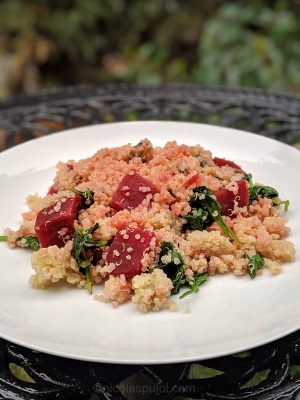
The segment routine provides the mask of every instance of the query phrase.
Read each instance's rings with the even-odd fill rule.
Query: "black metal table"
[[[0,399],[22,399],[26,400],[47,399],[127,399],[131,400],[156,399],[256,399],[260,400],[275,399],[300,399],[300,331],[249,352],[193,363],[152,366],[113,365],[70,360],[32,351],[0,339]],[[136,120],[179,120],[206,123],[232,127],[259,133],[296,146],[300,143],[300,96],[246,89],[234,89],[203,87],[190,85],[175,85],[159,87],[140,87],[124,85],[109,85],[100,87],[79,87],[47,92],[38,96],[12,98],[0,104],[0,150],[40,136],[68,128],[99,123]]]

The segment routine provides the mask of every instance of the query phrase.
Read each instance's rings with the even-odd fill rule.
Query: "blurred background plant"
[[[0,0],[0,97],[20,93],[34,93],[43,88],[66,85],[83,84],[99,84],[105,82],[133,82],[141,84],[157,84],[169,82],[191,82],[212,85],[227,85],[254,86],[264,88],[300,92],[300,0],[259,1],[255,0],[232,1],[210,0],[153,0],[149,1],[135,0]]]

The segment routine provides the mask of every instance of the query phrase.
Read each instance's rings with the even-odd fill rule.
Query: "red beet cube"
[[[53,184],[52,187],[51,185],[47,193],[49,195],[56,194],[58,191]]]
[[[130,278],[141,273],[141,267],[142,269],[141,261],[144,255],[148,251],[152,238],[156,236],[152,232],[135,228],[129,228],[119,231],[118,231],[110,247],[106,260],[107,264],[113,263],[116,267],[111,274],[116,276],[124,274],[126,278]]]
[[[215,193],[216,198],[219,203],[221,207],[222,214],[230,216],[234,207],[234,200],[238,201],[237,202],[239,207],[243,207],[248,205],[249,197],[249,191],[245,180],[241,180],[237,182],[238,186],[238,193],[236,194],[229,190],[224,188],[219,190]]]
[[[200,175],[201,174],[197,173],[192,176],[184,183],[183,187],[188,188],[192,185],[199,181],[200,177]]]
[[[74,231],[74,220],[76,219],[81,200],[81,196],[76,196],[71,198],[60,199],[55,205],[44,209],[38,213],[35,224],[35,231],[40,243],[41,247],[48,247],[56,244],[59,247],[63,247],[68,240],[72,238]]]
[[[140,176],[139,174],[134,173],[127,175],[123,178],[116,191],[112,196],[111,207],[118,211],[125,209],[131,210],[137,207],[145,199],[147,195],[152,194],[152,195],[157,192],[155,185],[150,181]]]
[[[224,166],[228,166],[233,168],[239,171],[244,172],[242,168],[238,165],[232,161],[221,158],[216,157],[212,159],[216,165],[220,167]]]

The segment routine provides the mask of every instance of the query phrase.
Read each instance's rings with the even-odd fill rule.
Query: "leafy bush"
[[[297,62],[300,58],[300,46],[299,3],[295,0],[264,1],[248,0],[241,2],[224,2],[220,0],[190,0],[186,2],[178,0],[154,0],[148,1],[130,0],[0,0],[0,96],[22,91],[33,92],[43,87],[82,83],[99,83],[109,81],[124,81],[141,83],[186,82],[256,86],[267,88],[300,91],[300,73]]]
[[[229,4],[220,8],[216,16],[206,24],[198,51],[199,55],[197,65],[194,71],[193,77],[195,81],[203,83],[254,86],[266,88],[300,91],[300,70],[299,66],[300,54],[300,26],[296,15],[287,10],[273,10],[266,7],[262,8],[256,5],[246,6],[239,4]]]

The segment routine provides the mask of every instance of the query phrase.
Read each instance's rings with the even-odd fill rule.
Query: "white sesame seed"
[[[127,250],[128,254],[129,253],[133,252],[133,248],[132,247],[128,247]]]
[[[131,196],[130,195],[130,192],[126,192],[125,195],[127,197]]]
[[[129,238],[130,237],[126,234],[124,234],[123,236],[123,240],[124,238],[125,240]]]
[[[218,211],[214,210],[216,211],[213,211],[212,215],[213,217],[217,217],[218,215]]]
[[[120,255],[119,251],[117,250],[113,250],[113,255],[117,257]]]
[[[129,255],[127,255],[126,258],[127,260],[131,260],[131,256]]]
[[[139,240],[141,238],[140,234],[136,234],[135,237],[135,239]]]

